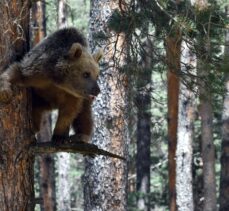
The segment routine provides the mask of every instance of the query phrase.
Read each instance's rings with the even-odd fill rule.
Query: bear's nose
[[[96,96],[100,93],[100,89],[98,85],[97,86],[97,83],[95,87],[93,87],[92,92],[93,95]]]

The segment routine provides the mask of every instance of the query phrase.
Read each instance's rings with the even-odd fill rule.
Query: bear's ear
[[[97,63],[102,59],[103,55],[103,51],[104,50],[100,49],[94,54],[93,53],[93,57]]]
[[[79,58],[82,54],[82,48],[81,44],[77,43],[73,43],[68,53],[69,57],[72,59]]]

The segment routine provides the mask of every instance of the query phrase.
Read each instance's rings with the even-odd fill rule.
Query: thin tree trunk
[[[61,211],[70,211],[71,203],[71,198],[70,183],[69,179],[70,163],[70,154],[68,153],[62,152],[57,154],[58,160],[57,166],[58,176],[58,198],[58,210]],[[67,0],[58,0],[58,20],[57,22],[58,28],[63,28],[68,26],[67,19],[68,15],[67,8]]]
[[[199,90],[200,94],[199,114],[201,118],[201,142],[203,165],[203,175],[204,197],[204,203],[203,210],[206,211],[213,211],[217,210],[216,207],[216,192],[215,169],[215,148],[213,142],[213,113],[211,95],[209,91],[208,87],[206,83],[202,83],[200,82]],[[200,61],[199,60],[197,66],[198,74],[200,75],[205,74],[204,71],[206,72],[206,65],[205,65]]]
[[[193,201],[192,172],[192,153],[193,131],[193,127],[195,108],[194,109],[195,101],[194,91],[189,89],[183,84],[180,85],[179,101],[178,124],[177,142],[176,159],[176,189],[177,197],[176,195],[177,211],[193,211],[194,209]],[[187,72],[186,67],[195,67],[195,59],[192,55],[188,47],[185,42],[182,42],[181,62],[183,65],[181,66],[182,72]]]
[[[63,28],[68,26],[67,21],[68,14],[67,7],[67,0],[58,0],[58,6],[57,10],[58,8],[57,19],[58,17],[57,24],[58,28]]]
[[[126,111],[126,84],[125,75],[120,72],[118,67],[124,64],[125,56],[124,57],[125,49],[125,36],[121,33],[117,35],[109,30],[106,26],[106,24],[113,10],[117,8],[118,10],[118,2],[111,0],[93,0],[91,7],[90,32],[90,45],[93,49],[97,46],[102,46],[106,52],[101,67],[100,83],[101,93],[94,104],[94,109],[95,129],[93,141],[94,143],[104,149],[127,157],[127,147],[128,135]],[[86,159],[86,168],[84,178],[84,197],[85,201],[84,206],[85,211],[118,211],[123,211],[127,210],[127,166],[126,162],[113,158],[108,158],[100,156],[93,159]],[[102,34],[109,39],[99,39],[99,34]]]
[[[150,202],[149,198],[150,190],[150,163],[151,165],[150,159],[150,151],[151,133],[150,129],[151,121],[151,112],[150,114],[151,100],[150,89],[146,87],[148,87],[151,82],[151,66],[152,52],[151,54],[152,49],[152,45],[148,38],[144,46],[144,52],[142,56],[142,63],[143,69],[139,70],[140,72],[138,76],[138,82],[139,94],[137,95],[136,104],[138,110],[137,131],[137,148],[136,163],[137,181],[136,183],[138,195],[137,204],[138,210],[146,211],[150,211]]]
[[[213,141],[213,111],[210,87],[208,84],[208,73],[209,71],[208,58],[211,53],[211,47],[210,38],[206,35],[202,37],[199,37],[197,41],[199,46],[203,46],[204,52],[202,55],[197,58],[197,73],[199,77],[199,99],[200,103],[199,108],[199,113],[201,120],[201,144],[203,164],[203,190],[204,188],[203,195],[204,199],[203,208],[204,211],[213,211],[217,210],[216,191],[215,168],[215,149]],[[196,0],[195,5],[200,15],[210,8],[207,0]]]
[[[52,211],[56,210],[55,193],[55,176],[54,160],[53,156],[47,154],[39,156],[40,180],[40,192],[42,200],[41,211]],[[45,2],[35,2],[32,7],[32,25],[31,23],[32,29],[32,44],[33,46],[40,42],[46,35],[45,11]],[[47,142],[51,140],[51,117],[48,113],[44,115],[41,123],[41,129],[37,136],[38,142]]]
[[[221,161],[221,168],[220,187],[220,211],[225,211],[229,210],[229,158],[229,153],[228,155],[229,149],[229,74],[226,74],[225,79],[225,92],[222,118],[223,122],[222,128],[222,132]],[[226,31],[225,40],[225,61],[226,65],[229,65],[229,30]],[[228,20],[229,18],[229,6],[227,6],[226,9],[226,13]]]
[[[34,211],[33,168],[34,160],[34,156],[30,154],[28,149],[29,145],[33,143],[34,139],[32,137],[30,121],[31,115],[30,116],[31,107],[26,90],[22,90],[15,87],[13,89],[14,94],[13,99],[9,104],[0,106],[0,176],[0,207],[1,211]],[[0,1],[0,56],[0,68],[2,72],[5,67],[15,60],[20,60],[29,47],[29,11],[30,1],[10,0]]]
[[[45,155],[40,155],[39,159],[40,175],[40,188],[41,192],[40,192],[43,203],[41,207],[43,211],[55,211],[56,209],[56,201],[55,174],[55,166],[54,159],[52,155],[47,154]],[[38,142],[47,142],[51,140],[52,133],[51,132],[51,115],[47,113],[47,114],[43,116],[41,124],[41,129],[39,133],[38,134]]]
[[[178,75],[180,70],[180,62],[181,40],[179,29],[177,31],[173,36],[169,35],[166,40],[166,53],[168,68],[167,76],[168,84],[167,90],[168,96],[168,153],[169,176],[169,205],[170,211],[176,211],[176,162],[175,158],[176,154],[177,136],[178,114],[178,109],[179,87],[179,79]]]

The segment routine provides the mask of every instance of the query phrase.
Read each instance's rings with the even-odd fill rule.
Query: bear
[[[81,141],[89,142],[93,127],[91,106],[94,98],[101,92],[97,82],[99,71],[99,62],[103,55],[102,49],[92,55],[89,51],[86,39],[82,33],[75,28],[64,28],[57,31],[45,38],[23,57],[21,61],[12,63],[0,76],[0,101],[5,103],[10,101],[13,95],[12,90],[12,85],[16,85],[32,89],[32,116],[34,132],[38,132],[40,129],[41,119],[44,112],[58,109],[58,117],[51,140],[57,143],[65,140],[69,135],[69,131],[71,126]]]

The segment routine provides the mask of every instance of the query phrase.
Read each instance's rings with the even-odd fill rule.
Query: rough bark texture
[[[166,53],[168,68],[167,76],[168,84],[168,88],[167,86],[168,92],[168,154],[169,176],[169,205],[170,211],[176,211],[176,162],[175,158],[176,154],[177,136],[178,113],[178,109],[179,87],[179,78],[178,76],[180,68],[180,55],[181,45],[180,34],[178,30],[177,32],[172,35],[169,35],[166,40]]]
[[[6,105],[1,104],[0,107],[0,170],[0,207],[1,211],[32,211],[34,207],[33,170],[34,156],[29,154],[28,147],[33,141],[30,124],[30,107],[26,90],[20,90],[19,88],[13,87],[14,96],[12,101]],[[28,49],[29,37],[29,1],[25,0],[1,0],[0,5],[0,70],[3,71],[5,67],[15,60],[19,60]]]
[[[193,211],[194,209],[193,203],[192,178],[192,152],[193,130],[194,114],[195,110],[194,106],[195,100],[194,92],[186,87],[185,85],[181,84],[180,86],[179,101],[178,124],[177,142],[176,157],[176,190],[177,194],[176,198],[177,208],[178,211]],[[190,54],[190,51],[185,42],[182,42],[181,64],[185,64],[181,66],[183,72],[187,72],[186,65],[194,67],[195,58]]]
[[[40,172],[40,198],[42,198],[41,211],[52,211],[56,210],[55,193],[55,177],[54,159],[51,155],[45,154],[47,155],[42,155],[38,157]],[[40,1],[33,4],[32,9],[32,18],[31,22],[32,38],[32,45],[34,46],[42,40],[46,35],[45,11],[45,2],[40,2]],[[48,113],[42,117],[41,129],[37,136],[38,142],[47,142],[51,140],[52,133],[51,128],[51,117]]]
[[[220,188],[220,211],[225,211],[229,210],[229,74],[227,74],[225,80],[226,78],[225,87],[225,91],[223,110],[222,121],[223,119],[222,132],[222,141],[221,152],[222,150],[221,159],[221,167]],[[229,65],[229,30],[227,30],[225,38],[225,59],[226,65]],[[226,11],[227,16],[229,19],[229,6],[227,6]]]
[[[144,46],[145,53],[142,56],[142,64],[143,68],[139,70],[138,80],[139,84],[138,85],[139,92],[136,99],[137,113],[138,111],[137,122],[137,145],[136,166],[136,170],[137,176],[136,187],[138,194],[137,204],[138,210],[146,211],[150,211],[150,202],[149,198],[150,190],[150,167],[151,163],[150,154],[151,130],[150,132],[151,118],[150,108],[151,106],[151,92],[149,84],[151,83],[151,69],[150,71],[151,65],[152,45],[149,39],[148,38]]]
[[[100,46],[104,49],[105,53],[104,59],[101,65],[100,83],[101,93],[98,97],[94,105],[94,116],[95,128],[93,142],[100,147],[117,154],[127,156],[127,144],[128,138],[126,112],[126,94],[125,79],[124,75],[120,73],[117,66],[123,63],[125,48],[124,42],[125,38],[123,34],[116,35],[107,28],[106,24],[113,10],[118,7],[119,1],[111,0],[91,0],[90,40],[90,45],[93,49]],[[86,159],[86,169],[84,177],[84,196],[85,200],[84,207],[85,211],[122,211],[126,210],[127,188],[127,165],[125,161],[120,160],[113,158],[101,157],[97,157],[94,159]],[[101,36],[109,39],[100,39]]]

